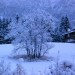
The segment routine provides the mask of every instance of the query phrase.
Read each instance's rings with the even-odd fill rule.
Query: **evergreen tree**
[[[17,14],[15,18],[16,18],[16,23],[20,22],[19,21],[19,16]]]
[[[68,17],[66,16],[67,17],[62,17],[61,22],[59,27],[59,31],[61,35],[67,33],[68,33],[68,29],[70,28],[70,25]]]
[[[67,33],[69,28],[70,30],[70,23],[68,17],[66,15],[65,20],[65,30]]]
[[[5,34],[6,36],[9,31],[8,27],[10,23],[11,22],[7,19],[3,18],[4,19],[0,19],[0,36],[5,37]]]
[[[68,33],[69,28],[70,30],[70,25],[68,17],[66,16],[67,17],[62,17],[61,22],[59,28],[59,35],[61,40],[59,41],[64,41],[65,39],[64,34]]]

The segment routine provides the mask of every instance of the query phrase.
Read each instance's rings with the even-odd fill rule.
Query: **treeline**
[[[62,17],[58,24],[58,26],[57,24],[54,30],[52,30],[50,38],[51,37],[52,37],[52,41],[55,42],[65,42],[67,40],[64,35],[65,33],[69,33],[67,32],[71,29],[70,24],[70,22],[67,16],[63,16],[65,17]],[[1,19],[0,17],[0,43],[10,43],[9,40],[6,41],[5,37],[9,32],[10,31],[9,27],[12,22],[12,20],[10,19],[5,18]],[[17,14],[14,20],[16,20],[13,22],[18,23],[20,18]],[[48,27],[48,29],[49,29],[49,28]],[[49,33],[49,30],[48,31]],[[49,41],[49,40],[48,39],[48,41]]]

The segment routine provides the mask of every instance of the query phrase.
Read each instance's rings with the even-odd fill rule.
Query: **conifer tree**
[[[62,16],[61,22],[59,28],[59,35],[61,39],[61,41],[64,41],[65,37],[64,39],[64,34],[68,33],[69,28],[70,30],[70,25],[69,20],[67,16],[63,17]]]
[[[68,17],[66,16],[67,17],[62,17],[61,22],[59,28],[59,32],[62,34],[68,33],[68,29],[70,29],[70,25]]]

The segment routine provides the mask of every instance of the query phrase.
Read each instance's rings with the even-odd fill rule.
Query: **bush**
[[[58,64],[56,64],[54,69],[51,69],[50,67],[51,75],[75,75],[75,71],[74,67],[75,67],[73,64],[73,63],[66,61],[65,61],[61,63],[57,65]]]
[[[26,74],[23,68],[20,64],[17,64],[17,66],[14,72],[13,71],[13,75],[26,75]]]

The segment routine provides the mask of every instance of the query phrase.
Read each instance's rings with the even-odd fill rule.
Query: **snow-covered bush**
[[[15,23],[13,22],[10,28],[11,30],[9,34],[8,35],[9,37],[13,37],[15,39],[13,41],[16,46],[15,51],[20,51],[20,54],[23,50],[24,52],[22,53],[26,54],[29,58],[38,58],[45,54],[46,52],[49,48],[46,43],[48,39],[49,40],[52,40],[51,35],[52,29],[51,25],[53,25],[54,24],[51,18],[53,17],[48,13],[44,11],[39,11],[35,12],[31,14],[26,16],[25,14],[25,17],[22,17],[24,18],[17,23]]]
[[[6,63],[4,60],[0,60],[0,75],[26,75],[26,73],[22,66],[19,64],[17,64],[15,69],[12,71],[11,69],[13,68],[9,65],[11,64]]]
[[[0,63],[0,75],[11,75],[11,72],[10,65],[6,64],[4,60],[1,60]]]
[[[17,64],[17,66],[13,73],[11,74],[16,75],[26,75],[25,71],[21,65],[19,64]]]
[[[57,63],[54,67],[56,68],[52,69],[50,67],[50,69],[51,73],[50,71],[51,75],[75,75],[75,68],[74,64],[71,63],[67,61],[63,61],[65,62],[59,63],[57,66]]]

